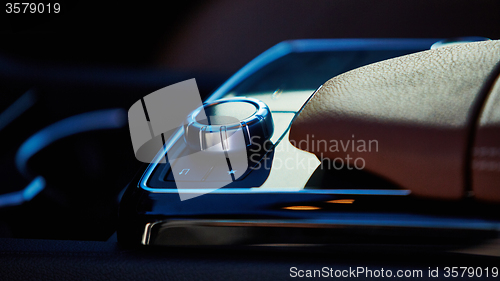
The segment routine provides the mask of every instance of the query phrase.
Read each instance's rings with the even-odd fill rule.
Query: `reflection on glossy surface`
[[[336,199],[338,200],[334,200],[326,201],[326,203],[330,203],[343,204],[353,204],[355,200],[353,199]]]
[[[308,90],[300,90],[302,91],[294,90],[285,91],[283,90],[278,90],[274,92],[256,92],[248,93],[244,95],[238,95],[234,93],[230,93],[227,97],[243,97],[259,99],[260,100],[267,104],[272,112],[282,111],[285,112],[298,112],[307,100],[314,92],[315,88]]]
[[[322,208],[315,206],[287,206],[289,207],[284,207],[281,209],[290,210],[308,211],[314,210],[318,210]]]

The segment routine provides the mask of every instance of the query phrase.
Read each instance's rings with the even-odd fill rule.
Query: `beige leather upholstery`
[[[480,115],[477,130],[475,136],[472,163],[472,187],[475,195],[478,199],[487,201],[500,202],[500,77],[497,77],[490,93],[487,98]]]
[[[446,199],[457,199],[463,197],[467,189],[467,151],[477,112],[485,100],[479,94],[483,85],[500,59],[500,41],[487,41],[450,46],[400,57],[362,67],[333,78],[325,83],[303,110],[293,124],[291,129],[290,138],[298,144],[300,140],[308,139],[343,142],[354,141],[356,145],[347,149],[331,147],[325,150],[323,145],[319,147],[298,147],[314,153],[318,156],[333,159],[341,156],[345,162],[347,157],[365,159],[365,169],[388,179],[405,188],[410,189],[414,195]],[[376,143],[378,147],[372,146],[371,151],[364,151],[360,141]],[[499,111],[497,94],[496,114]],[[497,127],[499,119],[493,119]]]

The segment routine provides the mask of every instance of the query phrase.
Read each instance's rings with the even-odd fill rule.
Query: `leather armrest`
[[[300,140],[308,140],[307,147],[298,147],[314,153],[319,157],[332,159],[363,158],[365,169],[393,181],[403,188],[410,189],[413,195],[444,199],[461,199],[472,187],[469,181],[470,173],[470,155],[480,111],[491,90],[490,84],[499,74],[495,67],[500,60],[500,41],[485,41],[445,47],[395,58],[362,67],[335,77],[326,82],[305,107],[291,127],[290,139],[297,144],[306,144]],[[497,188],[486,193],[497,194],[496,200],[500,200],[498,189],[498,171],[496,177],[485,179],[491,184],[483,183],[474,175],[475,188],[479,191],[478,184],[487,189]],[[481,126],[477,142],[482,142],[482,135],[487,126]],[[327,140],[329,147],[316,145],[319,140]],[[493,112],[499,112],[498,102],[492,101]],[[487,124],[488,117],[483,116],[481,122]]]

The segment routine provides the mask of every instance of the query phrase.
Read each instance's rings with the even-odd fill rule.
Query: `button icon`
[[[180,174],[178,175],[183,175],[181,174],[187,175],[190,170],[191,169],[182,169],[182,171],[178,173]]]
[[[171,166],[171,170],[168,174],[166,178],[167,181],[176,181],[177,189],[186,187],[181,182],[202,182],[205,175],[207,175],[211,168],[214,161],[211,161],[211,159],[203,159],[194,154],[189,155],[178,158]],[[190,187],[190,184],[186,185]]]

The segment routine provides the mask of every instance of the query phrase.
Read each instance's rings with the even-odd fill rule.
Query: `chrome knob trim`
[[[192,149],[197,150],[210,152],[231,151],[246,149],[251,146],[257,146],[266,147],[274,131],[274,127],[271,113],[269,107],[263,102],[254,98],[242,98],[236,97],[217,100],[213,102],[205,104],[192,112],[187,118],[184,125],[184,138],[186,142]],[[224,103],[247,103],[255,106],[255,112],[242,120],[236,118],[231,116],[219,116],[225,121],[224,124],[204,124],[198,121],[201,113],[202,119],[209,116],[204,116],[205,112],[201,112],[206,108]]]

